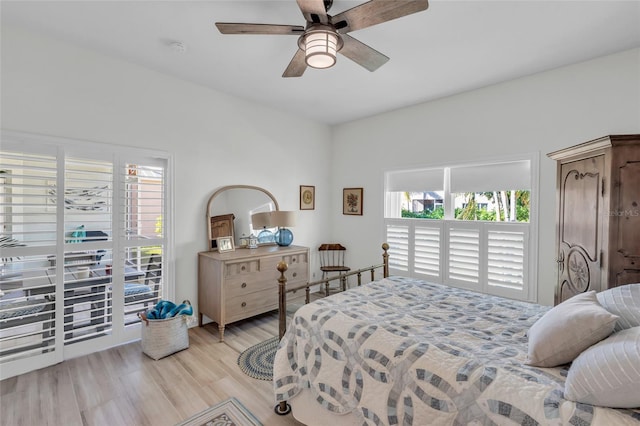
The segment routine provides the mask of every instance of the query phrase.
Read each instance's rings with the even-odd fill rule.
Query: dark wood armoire
[[[558,280],[555,293],[555,305],[574,295],[591,290],[599,291],[624,284],[640,282],[640,135],[611,135],[553,152],[547,155],[557,162],[557,248]]]

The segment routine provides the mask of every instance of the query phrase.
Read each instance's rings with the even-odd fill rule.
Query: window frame
[[[531,302],[537,302],[538,248],[539,160],[540,152],[534,152],[517,155],[489,158],[480,161],[454,162],[444,164],[424,165],[384,171],[383,214],[383,233],[390,244],[391,262],[390,269],[392,273],[419,278],[438,283]],[[454,218],[454,195],[450,190],[450,172],[453,167],[479,166],[520,161],[529,161],[530,179],[530,199],[529,222],[501,222],[477,220],[473,221],[459,220]],[[416,172],[422,169],[444,170],[444,219],[434,219],[393,217],[397,212],[397,205],[391,205],[398,201],[399,192],[387,192],[390,173]],[[489,230],[502,229],[523,229],[526,257],[523,264],[524,276],[523,290],[518,291],[508,288],[494,288],[489,283],[487,268],[488,251],[487,238]],[[448,257],[449,243],[449,230],[453,227],[468,227],[479,230],[481,245],[480,250],[479,285],[470,285],[456,280],[448,279],[449,261]],[[432,228],[439,227],[441,231],[439,276],[422,275],[416,271],[414,259],[416,255],[416,238],[415,229],[420,228],[420,224]],[[394,239],[398,245],[396,255],[407,256],[394,267],[393,263]],[[437,190],[425,187],[423,191]]]

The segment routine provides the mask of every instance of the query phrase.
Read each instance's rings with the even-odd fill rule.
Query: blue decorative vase
[[[273,243],[275,242],[275,238],[273,232],[265,228],[258,235],[258,243],[260,244]]]
[[[276,243],[280,246],[289,246],[293,241],[293,236],[292,232],[288,229],[284,228],[282,228],[277,231],[275,235],[275,239]]]

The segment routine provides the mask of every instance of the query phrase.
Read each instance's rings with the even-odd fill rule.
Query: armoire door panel
[[[628,162],[619,168],[619,177],[618,190],[619,198],[616,210],[609,212],[617,221],[617,252],[626,258],[633,257],[640,259],[640,190],[640,162]]]
[[[572,247],[576,246],[582,248],[591,262],[599,261],[599,229],[601,221],[601,187],[602,171],[604,167],[604,156],[599,156],[562,165],[561,195],[561,210],[562,214],[560,226],[560,237],[562,242]]]
[[[585,252],[581,247],[577,246],[571,247],[563,242],[560,247],[559,260],[559,271],[560,297],[557,304],[577,294],[592,290],[601,291],[601,279],[599,262],[594,262],[590,260]]]

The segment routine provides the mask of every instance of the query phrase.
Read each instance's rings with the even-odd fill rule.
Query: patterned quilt
[[[535,368],[524,364],[527,352],[527,330],[549,307],[496,297],[401,277],[390,277],[305,305],[297,311],[277,351],[274,364],[274,385],[277,402],[290,399],[303,389],[309,388],[317,402],[333,413],[352,413],[365,425],[640,425],[640,410],[611,409],[575,403],[563,399],[564,381],[569,367]]]

